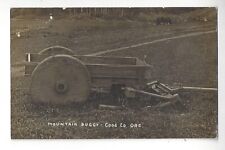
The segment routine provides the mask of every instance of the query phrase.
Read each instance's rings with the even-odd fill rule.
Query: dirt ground
[[[205,32],[216,30],[216,24],[211,21],[195,21],[183,23],[167,25],[155,25],[141,21],[120,19],[109,20],[100,18],[86,18],[82,19],[72,18],[51,19],[47,18],[31,18],[27,19],[15,18],[11,18],[11,137],[14,139],[27,138],[25,139],[36,138],[213,138],[217,137],[217,93],[206,93],[202,92],[194,93],[185,93],[181,95],[185,105],[185,110],[170,109],[166,111],[162,110],[158,111],[137,109],[115,110],[101,110],[96,108],[96,103],[90,99],[88,103],[84,105],[71,105],[51,107],[40,105],[35,105],[30,102],[28,96],[29,77],[23,76],[24,70],[23,64],[26,52],[31,52],[36,53],[47,47],[55,45],[60,45],[72,49],[74,53],[79,55],[88,54],[115,49],[128,46],[152,41],[160,39],[169,39],[150,44],[146,44],[118,51],[102,54],[109,56],[133,56],[142,59],[147,55],[146,62],[154,65],[154,74],[153,78],[167,84],[181,83],[186,86],[217,87],[217,32],[208,33],[204,34]],[[69,122],[77,123],[79,126],[53,126],[48,123]],[[80,127],[81,123],[97,123],[101,125],[95,127]],[[203,33],[195,36],[185,36],[181,38],[170,39],[170,37],[185,35],[198,32]],[[117,125],[119,127],[105,127],[106,123]],[[126,124],[126,128],[120,127],[120,123]]]

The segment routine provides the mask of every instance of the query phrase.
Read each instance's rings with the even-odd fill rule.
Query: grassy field
[[[30,103],[28,95],[29,78],[23,76],[23,68],[24,54],[27,52],[37,52],[49,46],[58,45],[64,46],[72,49],[75,54],[88,54],[132,45],[151,41],[159,39],[199,32],[203,32],[216,29],[216,24],[212,21],[192,21],[167,25],[161,25],[157,26],[142,20],[125,20],[117,19],[109,20],[101,18],[88,18],[80,19],[74,18],[70,19],[64,18],[49,20],[48,18],[36,19],[28,18],[30,19],[12,18],[11,21],[11,105],[11,132],[12,138],[100,138],[205,138],[203,137],[212,138],[217,137],[217,93],[186,93],[181,95],[187,109],[178,111],[173,109],[157,111],[149,110],[133,109],[129,108],[125,110],[103,110],[97,109],[97,102],[91,99],[84,105],[73,104],[73,105],[49,107]],[[133,56],[142,59],[144,55],[148,55],[146,61],[154,66],[154,79],[170,84],[179,83],[190,86],[217,87],[217,32],[213,33],[162,41],[157,43],[145,45],[128,49],[104,54],[110,56]],[[78,126],[52,126],[48,124],[54,122],[73,122],[78,124]],[[81,127],[80,124],[85,122],[100,124],[96,127]],[[106,123],[113,124],[117,123],[117,127],[105,127]],[[126,124],[127,128],[119,127],[120,123]],[[136,124],[141,124],[141,127],[130,127]],[[18,31],[20,35],[18,38]]]

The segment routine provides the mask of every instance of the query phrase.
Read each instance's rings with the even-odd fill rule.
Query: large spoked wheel
[[[67,55],[54,55],[56,56],[51,56],[43,60],[35,69],[32,74],[32,78],[31,82],[30,89],[31,98],[33,102],[43,103],[56,104],[67,104],[71,102],[85,102],[89,96],[90,88],[90,76],[86,67],[80,60],[71,56]]]
[[[74,55],[73,51],[71,49],[61,46],[51,46],[53,47],[49,47],[45,49],[44,49],[38,53],[40,54],[49,56],[58,55],[56,54],[61,54]]]

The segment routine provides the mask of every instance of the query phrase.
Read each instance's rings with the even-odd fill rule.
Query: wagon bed
[[[114,85],[121,85],[134,88],[139,89],[143,88],[149,79],[150,75],[151,66],[142,61],[137,58],[133,57],[115,57],[101,56],[75,55],[68,50],[62,51],[63,47],[56,47],[52,48],[49,48],[39,53],[26,53],[25,74],[27,76],[32,76],[31,87],[31,94],[36,95],[31,99],[43,99],[40,101],[46,101],[45,97],[50,94],[44,94],[43,92],[48,93],[46,92],[52,93],[48,98],[54,97],[54,99],[61,99],[58,97],[62,97],[63,101],[66,101],[66,98],[61,95],[68,94],[68,101],[73,101],[75,97],[77,102],[86,100],[89,94],[91,89],[101,88],[102,89],[110,89]],[[57,88],[55,92],[55,87],[52,87],[53,92],[49,89],[44,90],[42,89],[49,84],[55,84],[57,87],[61,84],[73,92],[70,94],[66,92],[64,93]],[[75,82],[72,83],[75,85],[70,85],[71,80],[76,80],[76,78],[79,79]],[[73,72],[70,76],[70,70],[74,70],[74,75]],[[48,52],[54,49],[54,52]],[[67,68],[69,70],[67,74],[66,72]],[[77,89],[81,90],[76,93]],[[57,68],[60,70],[54,69],[50,68]],[[39,83],[42,79],[43,83]],[[44,95],[43,98],[39,95]],[[48,101],[54,101],[53,100],[47,100]],[[61,72],[62,76],[59,75]],[[77,76],[76,77],[70,77],[72,76]],[[57,76],[54,80],[55,76]],[[60,101],[62,100],[55,100]]]

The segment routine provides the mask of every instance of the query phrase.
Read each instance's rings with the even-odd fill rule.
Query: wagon
[[[92,89],[104,90],[108,90],[116,86],[126,86],[136,88],[141,90],[150,77],[151,66],[146,64],[142,61],[136,58],[132,57],[119,57],[87,56],[74,55],[72,50],[59,46],[55,46],[43,50],[39,53],[27,53],[26,55],[25,76],[31,76],[30,92],[32,101],[55,103],[80,102],[85,102],[87,99]]]
[[[218,90],[213,88],[184,87],[172,88],[157,81],[152,81],[152,66],[148,64],[143,60],[133,57],[122,57],[79,55],[75,55],[71,49],[59,46],[55,46],[44,49],[38,53],[26,53],[25,76],[31,77],[31,81],[29,87],[30,98],[32,102],[55,104],[67,104],[72,102],[83,103],[87,101],[90,96],[90,93],[94,91],[101,92],[105,91],[114,92],[118,99],[126,99],[143,95],[157,98],[155,99],[163,100],[163,103],[159,102],[157,106],[165,106],[170,103],[179,101],[179,96],[176,92],[183,90]]]

